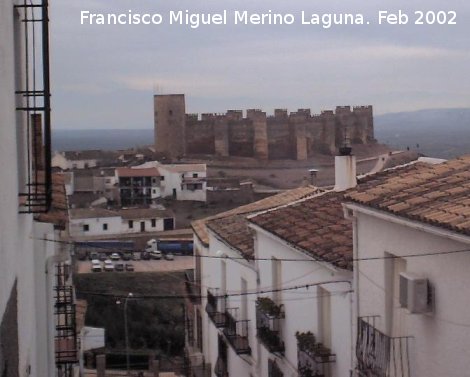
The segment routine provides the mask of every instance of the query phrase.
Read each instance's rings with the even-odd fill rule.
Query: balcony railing
[[[221,328],[225,327],[226,323],[225,302],[225,298],[217,295],[217,292],[211,289],[207,289],[207,298],[206,311],[209,317],[216,327]]]
[[[24,177],[25,181],[20,187],[19,198],[19,213],[47,213],[51,207],[52,199],[51,139],[51,103],[49,61],[49,25],[48,0],[32,0],[19,3],[14,6],[21,18],[22,40],[22,58],[17,67],[18,71],[24,78],[15,92],[17,96],[16,110],[25,116],[26,128],[20,130],[25,140],[21,141],[26,147],[23,155],[26,169]]]
[[[195,366],[191,366],[190,369],[189,377],[211,377],[211,372],[212,372],[211,368],[211,364],[205,363],[203,363],[203,364]]]
[[[336,355],[332,354],[331,350],[320,343],[316,342],[315,336],[310,331],[305,333],[297,333],[296,335],[298,343],[298,367],[299,377],[321,377],[325,376],[328,364],[336,361]]]
[[[237,320],[234,314],[237,309],[227,309],[225,316],[226,318],[226,325],[223,331],[228,341],[237,354],[251,354],[251,349],[249,345],[248,334],[248,330],[249,320]]]
[[[280,369],[275,360],[269,359],[268,362],[268,376],[271,377],[282,377],[284,376],[281,369]]]
[[[229,376],[228,371],[227,361],[220,357],[219,356],[216,362],[214,370],[214,374],[218,377],[227,377]]]
[[[274,303],[271,299],[262,297],[264,298],[258,298],[256,305],[256,318],[257,336],[259,339],[270,352],[275,353],[283,353],[285,348],[281,335],[281,320],[285,318],[285,316],[281,306]]]
[[[357,367],[359,376],[375,377],[411,377],[409,351],[409,343],[410,337],[391,337],[386,335],[377,329],[374,322],[376,317],[364,317],[358,319],[358,328],[356,349]]]

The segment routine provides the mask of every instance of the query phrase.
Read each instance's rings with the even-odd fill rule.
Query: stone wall
[[[185,154],[203,154],[207,155],[252,157],[262,160],[273,159],[289,159],[304,160],[314,154],[335,154],[338,148],[346,142],[357,144],[374,143],[373,111],[372,106],[361,106],[357,107],[339,106],[333,111],[323,111],[317,115],[312,115],[310,109],[301,109],[291,113],[284,109],[276,109],[273,116],[267,117],[264,111],[253,109],[247,110],[245,118],[242,110],[229,110],[224,114],[202,114],[199,119],[198,114],[184,114],[184,95],[155,95],[155,120],[156,148],[158,152],[164,152],[173,157]]]

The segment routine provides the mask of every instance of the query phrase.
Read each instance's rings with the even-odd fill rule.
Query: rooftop
[[[62,153],[67,160],[76,161],[81,160],[85,160],[112,159],[116,157],[116,152],[112,151],[94,150],[85,150],[81,151],[66,151]]]
[[[117,175],[120,177],[155,177],[160,176],[158,169],[154,167],[146,168],[133,168],[119,167],[121,168],[116,168]]]
[[[444,228],[461,234],[470,235],[470,154],[444,163],[431,165],[425,164],[414,164],[414,169],[400,170],[394,175],[380,181],[370,181],[347,193],[345,198],[357,203],[413,220]]]
[[[307,186],[285,191],[281,193],[231,210],[205,219],[194,221],[191,226],[196,235],[204,245],[208,246],[209,240],[207,227],[211,228],[217,234],[239,250],[242,254],[248,258],[253,254],[253,234],[245,218],[250,214],[287,204],[314,194],[319,192],[319,189],[313,186]]]
[[[262,213],[250,218],[250,222],[286,241],[317,259],[331,263],[336,266],[345,269],[352,269],[352,252],[353,248],[352,239],[352,223],[344,218],[342,207],[344,193],[331,191],[324,193],[302,201],[275,210]]]

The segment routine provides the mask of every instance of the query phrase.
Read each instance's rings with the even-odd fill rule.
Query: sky
[[[463,0],[306,0],[76,0],[72,1],[50,0],[51,59],[53,120],[55,129],[133,129],[153,128],[153,94],[185,93],[186,97],[186,110],[191,113],[224,112],[228,109],[261,108],[270,115],[276,107],[294,111],[299,108],[311,108],[313,113],[343,105],[373,105],[375,114],[433,108],[470,107],[470,2]],[[128,13],[129,9],[134,13],[161,13],[166,18],[170,11],[187,10],[196,13],[218,13],[226,9],[230,17],[227,25],[200,26],[197,30],[185,25],[94,25],[80,23],[82,10],[94,13]],[[232,25],[231,16],[235,10],[259,13],[273,12],[294,14],[297,21],[294,25]],[[301,25],[300,11],[306,14],[343,13],[363,14],[368,25],[333,25],[326,30],[319,25]],[[415,25],[415,11],[455,11],[457,25]],[[378,25],[378,11],[395,13],[399,10],[410,17],[407,25]]]

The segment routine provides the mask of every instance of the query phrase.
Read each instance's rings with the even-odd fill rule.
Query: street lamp
[[[126,357],[126,364],[127,376],[131,375],[130,374],[130,365],[129,344],[128,331],[127,312],[128,300],[133,297],[133,293],[129,292],[124,301],[124,316],[125,336]],[[119,304],[121,303],[119,300],[115,303]]]

